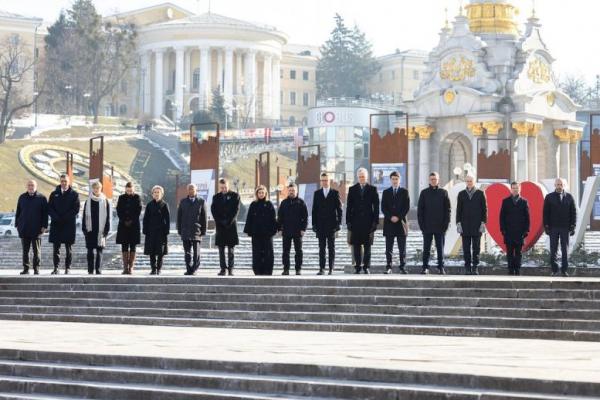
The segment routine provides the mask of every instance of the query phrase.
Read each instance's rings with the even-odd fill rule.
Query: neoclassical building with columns
[[[128,90],[117,93],[119,114],[131,116],[158,118],[165,116],[174,121],[194,111],[207,108],[210,104],[214,90],[219,90],[224,97],[226,110],[230,116],[238,115],[255,121],[289,119],[301,121],[308,106],[314,105],[316,88],[315,79],[316,54],[299,46],[290,47],[297,52],[292,54],[287,48],[288,38],[286,34],[271,26],[248,22],[212,13],[195,14],[170,3],[159,5],[109,16],[106,20],[134,22],[138,29],[139,67],[133,70],[125,85]],[[302,80],[310,83],[304,90],[294,95],[291,104],[283,99],[282,81]],[[283,76],[282,60],[293,72],[287,71],[289,75]],[[286,115],[281,114],[282,103],[289,106]]]
[[[413,126],[409,133],[409,183],[412,194],[417,194],[419,189],[427,186],[429,171],[440,170],[443,184],[452,179],[456,168],[463,169],[465,164],[470,164],[477,175],[477,154],[483,150],[487,156],[504,152],[511,158],[510,179],[542,182],[559,177],[566,179],[576,199],[579,192],[579,159],[578,143],[581,138],[584,124],[576,120],[577,105],[559,88],[552,70],[554,59],[543,40],[540,22],[533,11],[523,27],[516,22],[516,8],[509,0],[471,0],[455,19],[451,28],[447,22],[440,33],[439,43],[429,54],[424,75],[413,101],[407,102]]]

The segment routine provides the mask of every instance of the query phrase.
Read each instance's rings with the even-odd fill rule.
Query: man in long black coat
[[[339,192],[330,187],[330,180],[327,173],[322,173],[320,176],[321,189],[316,190],[313,195],[312,214],[312,228],[318,238],[319,248],[319,270],[318,275],[323,275],[326,262],[326,246],[328,251],[329,276],[333,273],[335,258],[335,236],[341,227],[343,211]]]
[[[240,197],[236,192],[230,191],[227,180],[223,179],[219,179],[219,192],[213,196],[211,207],[211,213],[215,222],[216,232],[216,236],[215,243],[219,250],[220,271],[217,275],[223,276],[227,273],[231,276],[233,275],[234,261],[234,247],[239,244],[237,228],[237,218],[240,208]],[[227,263],[225,257],[225,248],[227,248]]]
[[[528,236],[530,228],[530,219],[528,201],[520,196],[520,184],[517,182],[511,182],[511,195],[502,201],[500,213],[500,227],[507,250],[507,259],[509,275],[520,275],[521,262],[522,258],[522,247],[524,243],[524,239]]]
[[[467,176],[465,180],[467,188],[458,193],[456,216],[457,229],[462,238],[463,252],[465,264],[465,275],[478,275],[481,236],[485,229],[485,225],[487,222],[487,201],[483,191],[475,187],[475,178],[472,176]]]
[[[384,219],[383,234],[386,240],[386,274],[392,273],[392,261],[394,242],[395,240],[398,246],[400,263],[399,268],[401,273],[406,274],[405,266],[406,244],[406,240],[408,232],[408,223],[406,217],[410,208],[410,202],[408,190],[404,188],[400,187],[400,176],[397,171],[393,171],[390,175],[391,187],[382,192],[381,208],[384,215]]]
[[[577,213],[574,200],[571,194],[564,191],[564,181],[560,178],[555,179],[555,191],[547,195],[544,200],[543,217],[543,222],[546,234],[550,236],[550,262],[552,270],[552,276],[557,276],[559,272],[557,260],[557,252],[560,239],[561,255],[561,274],[568,277],[568,256],[569,236],[574,235],[576,225]]]
[[[443,253],[444,247],[445,234],[448,228],[450,222],[451,208],[448,192],[444,189],[439,187],[439,174],[433,171],[429,176],[429,187],[421,191],[418,203],[418,220],[419,226],[423,234],[423,265],[422,274],[429,274],[429,261],[432,241],[435,239],[436,250],[438,262],[438,270],[441,275],[445,274]]]
[[[61,243],[65,248],[65,274],[68,274],[72,263],[72,246],[75,242],[76,232],[76,218],[80,209],[79,195],[70,185],[70,178],[66,175],[60,175],[60,184],[50,195],[48,205],[48,209],[51,220],[49,238],[49,242],[53,244],[53,264],[54,268],[52,274],[59,274],[60,254]]]
[[[289,275],[290,263],[290,253],[292,241],[294,245],[295,257],[295,267],[296,275],[300,275],[303,261],[302,240],[306,230],[308,221],[308,211],[305,202],[297,196],[297,187],[294,183],[288,185],[288,197],[282,201],[278,209],[277,218],[278,229],[282,232],[283,247],[282,252],[283,275]]]
[[[195,184],[188,184],[188,196],[181,200],[179,204],[176,225],[177,231],[180,236],[183,243],[185,257],[186,269],[185,275],[194,275],[197,271],[200,265],[200,247],[202,236],[206,235],[207,221],[206,209],[204,199],[197,196],[197,188]]]
[[[369,274],[371,253],[371,248],[379,221],[379,197],[376,187],[368,184],[368,171],[364,168],[360,168],[357,172],[358,182],[349,189],[346,213],[346,223],[350,236],[349,241],[352,246],[353,250],[355,273],[359,274],[361,270],[361,265],[365,274]]]
[[[21,240],[22,248],[23,272],[22,270],[21,275],[29,274],[30,265],[29,250],[33,248],[33,266],[34,274],[39,275],[41,240],[41,235],[48,229],[48,207],[46,197],[37,191],[37,183],[33,180],[29,180],[26,185],[27,191],[19,196],[16,211],[15,220],[15,224]]]

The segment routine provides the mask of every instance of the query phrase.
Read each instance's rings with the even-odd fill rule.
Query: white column
[[[527,133],[523,134],[518,134],[517,141],[517,168],[516,175],[517,181],[521,182],[528,180],[528,167],[527,163],[528,159]]]
[[[528,164],[528,178],[530,181],[537,182],[538,178],[538,162],[537,164],[538,156],[537,144],[538,142],[537,137],[537,133],[531,133],[528,137],[528,142],[527,146],[529,163]]]
[[[224,96],[225,104],[228,108],[227,112],[230,116],[232,112],[231,108],[232,104],[233,92],[233,48],[225,48],[225,62],[224,85],[223,87],[224,91]]]
[[[406,187],[409,192],[409,196],[413,204],[416,204],[417,199],[418,195],[416,177],[416,170],[415,159],[416,161],[415,152],[415,134],[413,131],[412,136],[409,133],[408,142],[408,172],[407,174],[408,184],[405,183]]]
[[[262,118],[272,119],[272,105],[273,104],[271,96],[272,96],[272,55],[265,55],[263,61],[263,77],[262,110]]]
[[[420,134],[419,145],[419,185],[416,192],[420,193],[420,191],[428,186],[428,177],[430,172],[429,157],[430,159],[429,149],[429,145],[430,139]]]
[[[153,52],[155,53],[154,84],[154,117],[159,118],[163,113],[163,98],[164,94],[163,81],[163,61],[164,49],[157,49]]]
[[[559,147],[559,157],[560,161],[559,172],[560,177],[569,181],[569,186],[572,186],[574,184],[569,180],[570,176],[569,169],[570,165],[569,142],[568,138],[565,140],[561,139]]]
[[[272,58],[272,75],[271,73],[272,92],[271,99],[272,101],[271,118],[279,120],[281,117],[280,113],[281,107],[280,93],[281,89],[280,74],[280,58],[276,56]]]
[[[243,54],[241,51],[237,51],[235,55],[236,59],[235,84],[235,91],[236,95],[241,95],[242,93],[243,70],[242,67]]]
[[[579,203],[579,198],[580,180],[581,180],[579,172],[580,158],[578,150],[578,141],[579,137],[576,136],[572,138],[570,145],[570,175],[569,188],[570,192],[574,197],[576,201],[576,205],[580,204]]]
[[[216,74],[217,78],[216,83],[220,93],[223,93],[224,89],[223,78],[223,53],[222,49],[218,48],[217,50],[216,48],[217,56],[217,69]]]
[[[200,47],[200,72],[199,95],[199,109],[207,109],[208,105],[209,79],[209,74],[210,52],[208,47]]]
[[[145,52],[141,54],[142,76],[142,91],[143,89],[142,97],[143,101],[142,110],[144,115],[149,115],[152,113],[151,96],[151,87],[152,83],[151,78],[151,65],[150,60],[151,54]]]
[[[191,49],[185,52],[184,68],[185,70],[184,82],[185,88],[184,93],[189,93],[191,88]]]
[[[178,120],[182,114],[184,110],[184,97],[183,90],[185,69],[184,66],[184,62],[185,48],[181,47],[175,48],[176,56],[175,81],[175,99],[176,105],[175,109],[174,122]]]
[[[255,120],[256,114],[256,52],[253,50],[249,50],[245,53],[244,66],[244,84],[246,112],[251,120]]]

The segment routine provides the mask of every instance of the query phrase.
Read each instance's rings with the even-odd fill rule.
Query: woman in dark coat
[[[252,238],[252,267],[255,275],[272,275],[274,262],[273,245],[273,237],[277,231],[277,227],[275,210],[273,204],[267,198],[267,190],[265,186],[261,185],[255,191],[256,200],[251,203],[248,212],[244,232]]]
[[[225,179],[219,179],[219,192],[213,196],[211,207],[211,213],[215,222],[216,230],[216,236],[215,243],[219,250],[220,271],[218,275],[224,276],[227,271],[230,276],[233,275],[234,261],[234,247],[239,244],[237,228],[237,218],[240,208],[240,198],[238,194],[229,190],[228,183]],[[227,247],[228,255],[226,264],[225,255],[225,247]]]
[[[140,222],[139,218],[142,210],[142,205],[140,196],[134,192],[134,188],[132,182],[128,182],[125,186],[125,193],[119,196],[116,208],[119,220],[116,238],[116,243],[121,245],[123,262],[123,270],[122,274],[132,274],[133,269],[136,256],[136,247],[140,242]]]
[[[85,203],[82,218],[82,229],[85,236],[87,254],[88,274],[93,274],[95,269],[96,274],[101,274],[102,253],[106,243],[106,238],[110,230],[111,213],[110,202],[101,191],[103,185],[98,181],[92,182],[92,191]]]
[[[153,200],[146,205],[143,221],[143,234],[145,235],[144,254],[150,256],[151,268],[151,275],[159,275],[161,271],[164,255],[168,254],[167,238],[170,228],[170,216],[168,204],[163,200],[164,190],[161,186],[153,186],[152,193]]]

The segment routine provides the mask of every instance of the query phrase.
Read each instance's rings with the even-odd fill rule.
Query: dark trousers
[[[271,236],[263,237],[265,236],[252,236],[252,268],[255,275],[272,275],[273,271],[274,258],[273,249],[273,240]]]
[[[391,235],[385,236],[386,244],[386,264],[388,268],[391,268],[393,263],[392,264],[393,255],[394,241],[396,241],[398,246],[399,254],[399,258],[400,266],[403,267],[405,266],[406,244],[406,236],[402,235]]]
[[[163,264],[163,255],[150,254],[150,258],[151,270],[160,272],[161,269]]]
[[[234,247],[232,246],[218,246],[219,252],[219,256],[220,268],[223,270],[228,269],[230,270],[234,268]],[[225,252],[225,248],[227,248],[227,261],[226,263]]]
[[[21,238],[22,250],[22,256],[23,268],[27,271],[31,267],[29,254],[31,248],[33,252],[33,269],[38,270],[40,265],[40,261],[41,239],[38,237],[34,238]]]
[[[507,260],[509,272],[516,272],[520,270],[522,258],[522,243],[517,244],[511,243],[506,243],[507,251]]]
[[[282,262],[284,271],[289,271],[290,267],[290,254],[292,241],[294,245],[295,257],[295,270],[300,272],[302,265],[303,260],[302,241],[302,236],[294,237],[283,236]]]
[[[95,270],[98,275],[101,271],[102,256],[103,250],[102,248],[87,248],[87,259],[88,273],[93,274]]]
[[[370,242],[365,244],[353,244],[353,254],[355,265],[355,270],[360,270],[361,266],[366,270],[370,268],[371,252],[371,246]]]
[[[435,239],[436,252],[437,254],[438,268],[442,268],[444,265],[443,252],[445,236],[445,233],[423,233],[423,268],[429,268],[429,260],[430,258],[432,241]]]
[[[317,235],[318,239],[319,247],[319,263],[320,269],[324,269],[326,262],[326,246],[328,251],[328,265],[330,270],[334,268],[335,254],[335,233],[331,232],[326,235]]]
[[[550,263],[553,272],[558,272],[557,253],[559,241],[560,239],[561,259],[561,271],[566,272],[568,268],[568,256],[569,234],[569,229],[551,228],[549,238],[550,236]]]
[[[185,258],[186,268],[188,272],[196,272],[200,265],[200,247],[201,241],[197,240],[183,240],[184,256]]]
[[[65,251],[65,268],[68,269],[72,266],[72,244],[68,243],[64,243]],[[56,270],[59,266],[60,262],[60,253],[61,243],[53,243],[53,265]]]
[[[479,262],[481,235],[469,236],[463,235],[462,237],[463,253],[465,265],[465,268],[478,267]]]

